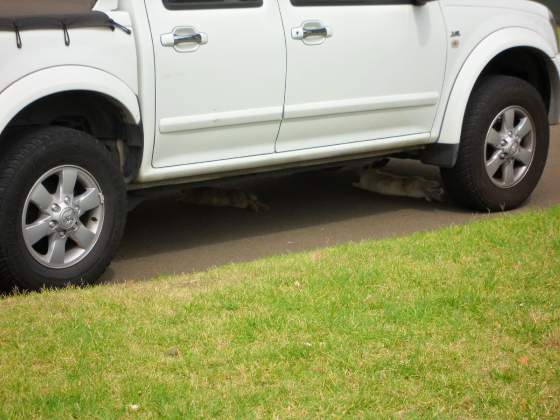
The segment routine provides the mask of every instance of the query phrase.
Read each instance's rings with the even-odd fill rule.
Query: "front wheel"
[[[504,211],[517,208],[528,199],[536,187],[543,173],[547,160],[549,144],[549,131],[546,107],[538,91],[530,84],[520,79],[506,76],[493,76],[483,81],[476,89],[469,102],[464,122],[457,164],[453,169],[442,169],[442,177],[449,195],[460,204],[479,211]]]
[[[97,280],[103,273],[113,258],[123,233],[126,215],[126,194],[124,182],[116,161],[108,150],[97,140],[82,132],[60,127],[51,127],[33,131],[22,137],[3,158],[0,167],[0,273],[4,289],[8,285],[27,290],[35,290],[45,287],[57,287],[88,284]]]

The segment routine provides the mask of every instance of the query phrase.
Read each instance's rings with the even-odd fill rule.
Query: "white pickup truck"
[[[449,195],[462,205],[482,211],[508,210],[520,206],[537,186],[547,160],[550,126],[560,121],[560,58],[555,21],[547,7],[523,0],[4,0],[0,4],[0,248],[0,281],[28,289],[92,283],[102,275],[116,253],[125,225],[128,201],[163,186],[202,183],[220,179],[391,157],[406,157],[439,166]]]

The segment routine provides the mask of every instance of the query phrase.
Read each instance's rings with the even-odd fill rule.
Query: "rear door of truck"
[[[153,159],[154,167],[166,167],[275,153],[274,147],[283,113],[286,71],[285,41],[278,4],[275,0],[150,0],[146,3],[154,44],[156,83],[156,141]]]

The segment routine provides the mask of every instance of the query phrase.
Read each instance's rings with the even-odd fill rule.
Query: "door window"
[[[263,4],[263,0],[164,0],[164,4],[167,9],[172,10],[204,9],[240,8],[261,7]]]

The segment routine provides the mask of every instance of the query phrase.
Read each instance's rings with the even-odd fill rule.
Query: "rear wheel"
[[[549,131],[546,108],[540,95],[534,87],[521,79],[505,76],[493,76],[482,82],[473,94],[466,112],[457,165],[451,169],[442,169],[442,176],[448,192],[458,203],[480,211],[505,211],[519,207],[528,199],[536,187],[542,175],[547,160],[549,144]]]
[[[123,179],[116,162],[109,151],[97,140],[79,131],[58,127],[38,129],[23,136],[8,152],[0,166],[0,223],[0,271],[5,288],[13,285],[26,290],[92,283],[100,277],[112,260],[123,233],[126,214],[126,193]]]

